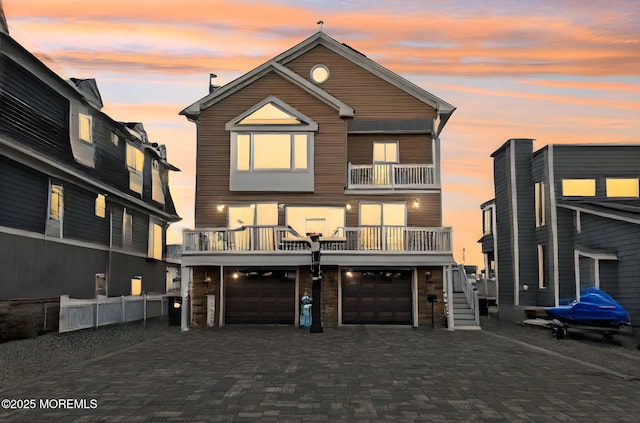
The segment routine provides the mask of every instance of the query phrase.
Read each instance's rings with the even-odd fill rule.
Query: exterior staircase
[[[457,265],[451,269],[451,276],[447,278],[445,286],[445,305],[449,330],[481,330],[479,315],[478,300],[478,293],[474,283],[475,277],[471,278],[467,277],[464,265]]]
[[[475,313],[470,305],[468,304],[466,296],[464,292],[453,292],[453,299],[452,297],[454,328],[457,330],[480,330],[481,328],[476,321]]]

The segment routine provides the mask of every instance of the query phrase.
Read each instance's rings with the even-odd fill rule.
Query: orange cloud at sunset
[[[2,0],[11,36],[64,77],[96,77],[103,98],[105,113],[120,121],[142,121],[152,141],[167,145],[169,161],[182,170],[171,175],[172,194],[183,221],[172,225],[168,242],[180,242],[181,229],[193,226],[195,163],[195,127],[177,112],[207,94],[209,72],[218,74],[217,85],[226,84],[317,32],[319,18],[324,21],[323,31],[457,107],[442,136],[443,223],[454,227],[455,258],[462,262],[462,247],[468,264],[483,264],[477,240],[481,235],[480,204],[493,197],[492,153],[509,138],[535,138],[534,149],[550,143],[640,143],[640,76],[640,2],[632,0],[606,1],[539,0],[531,3],[506,0],[394,1],[370,0],[326,0],[322,2],[237,0],[184,0],[92,1],[89,8],[84,0]]]

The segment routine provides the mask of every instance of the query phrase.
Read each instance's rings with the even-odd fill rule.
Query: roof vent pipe
[[[214,84],[213,82],[216,77],[217,79],[217,75],[213,73],[210,73],[209,80],[209,92],[210,94],[218,88],[219,88],[219,86]]]

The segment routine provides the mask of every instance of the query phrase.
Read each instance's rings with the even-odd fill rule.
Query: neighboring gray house
[[[587,144],[549,145],[534,152],[532,139],[511,139],[493,153],[495,198],[483,204],[483,236],[480,240],[488,274],[495,272],[498,288],[498,302],[501,315],[519,318],[521,309],[527,306],[553,306],[573,301],[587,288],[594,286],[607,292],[629,312],[632,322],[640,320],[640,212],[639,182],[640,178],[640,145]]]
[[[117,122],[101,111],[102,100],[94,79],[64,80],[12,38],[4,21],[0,20],[0,270],[0,300],[20,298],[55,298],[62,294],[82,298],[93,297],[97,294],[114,296],[136,294],[143,292],[164,292],[166,287],[166,266],[164,254],[167,226],[178,219],[168,186],[168,172],[177,169],[167,162],[165,147],[149,141],[142,124]]]

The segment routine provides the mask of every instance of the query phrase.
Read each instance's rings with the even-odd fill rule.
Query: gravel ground
[[[76,363],[105,355],[153,338],[176,335],[179,331],[179,327],[168,327],[167,316],[146,321],[146,325],[140,322],[77,331],[60,334],[56,333],[50,333],[34,338],[7,342],[0,344],[0,389],[16,384],[25,379]]]
[[[139,322],[102,328],[85,330],[61,334],[51,333],[35,338],[0,344],[0,389],[16,384],[25,379],[37,376],[52,370],[105,355],[157,337],[175,336],[179,331],[179,327],[169,327],[166,318],[149,320],[145,325]],[[504,336],[551,352],[550,358],[558,354],[596,366],[602,367],[628,378],[640,379],[640,350],[638,350],[639,334],[626,331],[614,336],[613,341],[607,341],[600,335],[588,335],[570,334],[566,339],[556,340],[549,329],[482,317],[482,329],[496,336]]]

